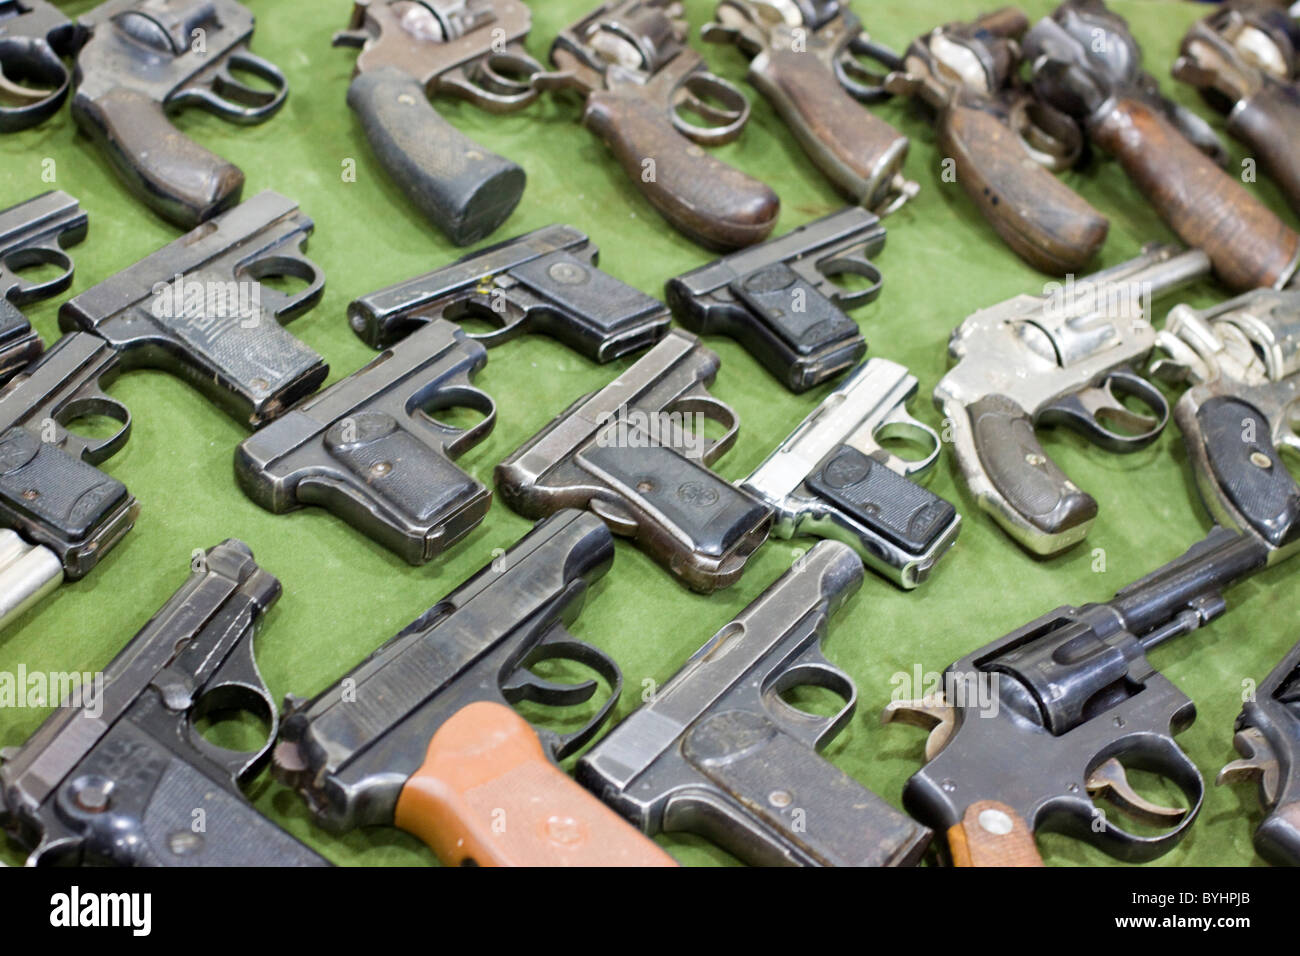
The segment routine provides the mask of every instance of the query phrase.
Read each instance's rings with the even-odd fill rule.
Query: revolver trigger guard
[[[306,282],[307,286],[290,296],[263,285],[259,295],[278,303],[275,308],[267,310],[281,321],[293,318],[313,308],[323,295],[325,280],[324,272],[311,260],[301,254],[272,254],[258,259],[241,267],[241,273],[257,281],[278,276],[298,278]]]
[[[1060,172],[1075,166],[1083,153],[1085,142],[1081,129],[1072,117],[1040,99],[1026,95],[1016,97],[1009,106],[1008,123],[1025,151],[1034,161],[1053,172]]]
[[[818,751],[842,730],[851,719],[856,707],[856,688],[849,676],[825,659],[817,648],[810,648],[776,678],[763,692],[765,704],[773,718],[788,734]],[[834,715],[824,716],[804,711],[786,702],[781,696],[784,692],[803,686],[821,687],[839,696],[845,703]]]
[[[748,122],[750,113],[750,105],[743,92],[733,84],[710,73],[694,72],[685,77],[672,93],[669,110],[671,122],[678,132],[700,145],[717,146],[732,142],[738,137]],[[716,126],[700,126],[683,119],[678,111],[684,105]],[[722,109],[707,102],[706,96],[711,96],[723,104]]]
[[[1037,420],[1043,424],[1064,425],[1083,435],[1103,449],[1117,453],[1129,453],[1146,447],[1160,435],[1168,422],[1170,409],[1162,393],[1143,378],[1123,368],[1110,374],[1100,387],[1092,387],[1064,397],[1046,407]],[[1138,398],[1156,413],[1154,417],[1132,412],[1114,397],[1118,393]],[[1133,429],[1147,429],[1127,434],[1113,431],[1102,424],[1101,416],[1108,416],[1124,422]]]
[[[495,401],[487,394],[468,383],[447,385],[418,403],[414,410],[414,418],[443,439],[446,454],[453,459],[475,445],[488,435],[495,426],[496,416]],[[437,421],[429,412],[457,407],[469,408],[480,412],[484,415],[483,419],[466,429],[461,430]]]
[[[70,256],[56,245],[19,248],[12,251],[0,263],[0,295],[4,294],[7,288],[9,301],[18,306],[38,301],[63,292],[71,285],[75,267]],[[61,274],[51,279],[38,283],[27,281],[18,271],[36,265],[52,265],[64,270]]]
[[[1204,782],[1198,769],[1170,736],[1160,735],[1154,738],[1144,736],[1136,746],[1113,746],[1102,759],[1096,759],[1082,784],[1081,792],[1088,793],[1087,781],[1120,755],[1129,758],[1121,767],[1141,769],[1158,775],[1173,783],[1182,791],[1188,805],[1181,817],[1171,812],[1165,815],[1164,822],[1178,820],[1174,825],[1156,834],[1136,834],[1112,822],[1107,814],[1101,812],[1102,830],[1095,829],[1098,808],[1094,806],[1085,823],[1086,831],[1104,849],[1123,859],[1138,862],[1156,858],[1178,842],[1197,817],[1204,797]],[[1123,813],[1136,811],[1135,820],[1144,818],[1141,806],[1126,810],[1121,797],[1114,805]],[[1087,812],[1085,803],[1077,809],[1080,814]],[[1176,808],[1161,808],[1170,812]]]
[[[544,72],[544,68],[525,54],[493,53],[472,64],[462,67],[438,77],[436,91],[455,95],[490,113],[501,114],[516,111],[529,105],[539,97],[541,91],[532,83],[535,77]],[[528,74],[528,82],[519,82],[501,70],[506,68],[517,69]]]
[[[888,88],[887,78],[890,73],[904,73],[904,59],[891,49],[874,41],[864,32],[859,32],[837,55],[834,62],[835,77],[848,94],[861,102],[871,104],[887,101],[895,94]],[[881,74],[874,73],[858,60],[858,56],[865,56],[879,63],[884,69]]]
[[[40,123],[58,111],[66,97],[71,85],[71,75],[59,57],[43,38],[24,44],[16,38],[0,38],[0,132],[15,131]],[[40,82],[44,86],[24,85],[14,81],[18,79]]]
[[[205,86],[184,90],[177,97],[177,103],[193,103],[232,122],[243,125],[259,123],[271,116],[283,106],[288,94],[288,82],[282,72],[272,63],[246,50],[235,51],[223,64],[213,78],[211,88]],[[268,90],[251,87],[235,78],[231,68],[242,69],[266,80],[273,88]]]

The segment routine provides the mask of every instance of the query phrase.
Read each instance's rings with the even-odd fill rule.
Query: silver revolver
[[[872,358],[858,367],[740,484],[776,511],[771,534],[782,539],[805,534],[839,540],[854,548],[867,565],[902,588],[910,589],[925,581],[935,563],[955,541],[961,520],[953,505],[909,479],[927,471],[939,457],[940,435],[908,414],[906,407],[919,385],[905,367],[883,358]],[[907,438],[931,448],[922,458],[907,460],[891,453],[880,443],[891,438]]]
[[[1269,563],[1281,560],[1300,550],[1300,488],[1280,457],[1283,448],[1300,454],[1300,330],[1300,290],[1257,289],[1200,312],[1182,304],[1171,310],[1155,344],[1163,355],[1152,364],[1152,372],[1166,380],[1191,384],[1174,407],[1174,418],[1184,436],[1199,492],[1215,521],[1261,539],[1270,548]]]
[[[1146,359],[1155,343],[1155,332],[1147,316],[1151,299],[1208,274],[1211,264],[1203,251],[1153,245],[1135,259],[1084,278],[1048,283],[1043,295],[1021,295],[972,314],[952,333],[948,352],[956,364],[934,389],[935,405],[945,416],[962,476],[975,500],[1021,545],[1037,555],[1054,555],[1084,539],[1098,511],[1096,499],[1075,485],[1047,455],[1033,434],[1036,425],[1067,424],[1110,452],[1131,452],[1155,440],[1168,420],[1168,406],[1160,392],[1129,367]],[[1155,415],[1138,414],[1126,407],[1118,396],[1137,397]]]

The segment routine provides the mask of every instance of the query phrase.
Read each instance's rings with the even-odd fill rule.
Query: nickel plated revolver
[[[1262,286],[1281,287],[1292,277],[1300,260],[1300,237],[1222,168],[1228,156],[1205,120],[1161,97],[1155,79],[1141,70],[1141,51],[1123,19],[1106,8],[1102,0],[1068,0],[1026,33],[1023,46],[1026,60],[1032,64],[1032,88],[1041,100],[1076,118],[1094,143],[1118,159],[1135,186],[1186,245],[1203,249],[1213,263],[1215,274],[1229,288],[1239,292]]]
[[[647,201],[677,229],[706,247],[725,251],[761,241],[775,226],[780,201],[771,188],[702,151],[699,145],[720,145],[736,140],[749,120],[749,104],[741,90],[708,72],[702,57],[688,46],[681,4],[675,0],[614,0],[599,7],[560,34],[549,53],[555,71],[534,76],[533,85],[542,90],[574,89],[584,97],[583,123],[607,144],[629,177],[638,185]],[[716,126],[697,126],[680,115],[684,107]]]
[[[43,345],[30,323],[17,307],[61,293],[69,287],[73,278],[73,263],[63,248],[83,241],[87,230],[87,217],[76,199],[61,191],[52,191],[0,211],[0,386],[41,352]],[[61,273],[47,280],[33,284],[18,271],[37,264],[57,267]]]
[[[239,790],[265,767],[278,728],[277,711],[255,663],[253,640],[264,615],[281,595],[281,582],[258,566],[245,543],[231,539],[192,557],[190,577],[104,670],[102,684],[77,686],[23,747],[4,752],[0,770],[0,822],[31,850],[30,864],[149,866],[325,866],[329,863],[256,811]],[[224,711],[253,713],[269,723],[268,740],[250,752],[229,749],[207,740],[195,725],[203,716]]]
[[[1246,702],[1236,721],[1233,745],[1242,758],[1223,767],[1215,782],[1220,785],[1242,782],[1254,782],[1258,788],[1259,801],[1266,814],[1255,833],[1254,844],[1261,856],[1278,865],[1300,866],[1300,644],[1297,644],[1256,689],[1253,700]]]
[[[901,69],[885,78],[888,90],[917,97],[934,110],[940,155],[952,159],[955,177],[977,208],[1006,244],[1030,265],[1050,274],[1061,275],[1083,269],[1094,257],[1107,237],[1109,221],[1051,173],[1074,165],[1082,151],[1083,137],[1072,118],[1034,99],[1018,82],[1016,71],[1020,62],[1019,39],[1029,24],[1019,9],[1008,7],[984,15],[970,23],[950,23],[918,38],[906,49]]]
[[[921,701],[892,701],[882,717],[930,729],[923,768],[906,782],[902,803],[913,816],[945,836],[952,863],[959,866],[1042,866],[1034,832],[1052,830],[1084,840],[1129,863],[1151,861],[1174,847],[1184,836],[1200,810],[1205,788],[1200,772],[1174,740],[1197,716],[1194,703],[1149,663],[1147,653],[1159,645],[1197,630],[1228,610],[1221,590],[1265,566],[1266,550],[1255,538],[1218,527],[1181,557],[1118,592],[1110,602],[1060,607],[957,661],[946,670],[941,694]],[[1187,806],[1165,807],[1140,795],[1128,780],[1126,768],[1152,772],[1178,787]],[[1092,799],[1104,799],[1133,820],[1163,829],[1137,834],[1113,821]]]
[[[1275,180],[1293,209],[1300,213],[1300,167],[1293,144],[1300,138],[1300,92],[1295,83],[1300,31],[1286,11],[1253,3],[1229,2],[1188,30],[1172,70],[1174,77],[1198,88],[1208,102],[1226,114],[1227,131],[1247,146],[1259,159],[1268,175]]]
[[[747,78],[773,105],[810,158],[844,196],[884,217],[917,193],[917,184],[906,179],[902,171],[910,141],[887,123],[862,108],[860,102],[875,102],[888,95],[878,84],[874,84],[856,55],[868,55],[896,70],[901,64],[891,52],[871,40],[845,0],[721,0],[715,11],[715,21],[705,25],[702,36],[706,41],[735,43],[751,59]]]
[[[838,542],[823,541],[703,645],[671,680],[654,692],[653,698],[614,728],[582,757],[575,772],[577,779],[649,835],[684,831],[702,836],[752,865],[847,866],[903,866],[917,863],[931,841],[931,831],[900,812],[821,756],[819,751],[846,728],[856,708],[856,690],[850,678],[827,660],[820,651],[831,618],[860,587],[864,568],[850,548]],[[831,717],[807,713],[787,703],[781,695],[801,686],[823,687],[845,700],[842,708]]]
[[[142,202],[179,227],[189,229],[240,202],[244,172],[182,134],[169,122],[168,113],[194,105],[245,126],[267,120],[283,106],[289,88],[279,68],[247,50],[255,26],[252,14],[236,0],[108,0],[79,19],[79,27],[85,38],[77,56],[72,114],[79,127],[104,151],[118,174]],[[235,78],[233,68],[261,77],[272,89],[253,88]]]
[[[531,25],[531,11],[519,0],[357,0],[348,29],[335,35],[334,45],[361,49],[347,97],[378,159],[411,203],[458,246],[474,244],[505,222],[523,194],[526,178],[523,168],[464,136],[436,112],[427,97],[446,93],[461,97],[494,114],[527,107],[539,95],[528,80],[544,70],[522,47]]]
[[[1175,404],[1174,417],[1184,438],[1201,498],[1217,523],[1254,535],[1269,547],[1271,564],[1300,551],[1300,489],[1281,456],[1300,452],[1300,291],[1258,289],[1200,312],[1182,304],[1171,310],[1155,343],[1164,356],[1153,362],[1152,374],[1191,385]]]
[[[1144,447],[1158,436],[1168,419],[1168,406],[1161,392],[1131,369],[1149,356],[1157,336],[1146,314],[1149,300],[1207,274],[1211,265],[1203,252],[1156,245],[1137,258],[1074,282],[1052,283],[1042,296],[1022,295],[974,313],[953,332],[948,349],[955,364],[934,390],[934,402],[951,427],[953,448],[964,482],[979,504],[1023,547],[1037,555],[1054,555],[1084,539],[1098,513],[1097,501],[1070,480],[1044,451],[1033,432],[1037,425],[1064,424],[1111,452],[1129,452]],[[1125,396],[1138,398],[1155,416],[1134,413],[1120,401]]]
[[[914,588],[927,579],[935,563],[954,543],[962,520],[951,504],[909,479],[925,472],[937,461],[941,443],[937,433],[908,414],[905,406],[917,391],[918,381],[902,365],[875,357],[856,368],[740,485],[775,509],[772,536],[782,538],[805,535],[837,539],[850,545],[870,568],[905,589]],[[880,442],[891,438],[907,438],[926,444],[931,450],[919,459],[905,460],[887,451]]]
[[[78,39],[78,31],[73,22],[47,0],[0,0],[0,133],[21,130],[38,124],[56,113],[67,98],[72,76],[62,60],[74,52]]]

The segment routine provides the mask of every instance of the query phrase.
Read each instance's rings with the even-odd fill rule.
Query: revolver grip
[[[978,209],[1006,244],[1029,264],[1046,273],[1057,275],[1081,271],[1097,252],[1107,237],[1109,222],[1086,201],[1028,155],[1011,128],[987,111],[958,104],[944,111],[937,134],[942,155],[954,158],[957,178]]]
[[[1189,433],[1186,437],[1202,446],[1193,461],[1203,456],[1210,474],[1200,476],[1203,487],[1208,481],[1210,494],[1223,499],[1240,515],[1251,531],[1277,550],[1300,540],[1300,488],[1292,478],[1272,441],[1269,422],[1251,403],[1232,396],[1219,396],[1205,401],[1195,413],[1195,436]],[[1242,440],[1248,428],[1255,433],[1252,441]]]
[[[1257,155],[1267,174],[1277,183],[1293,210],[1300,214],[1300,159],[1293,145],[1300,140],[1300,92],[1292,83],[1266,82],[1259,91],[1242,102],[1230,112],[1226,123],[1229,133],[1243,142]]]
[[[467,705],[442,724],[430,741],[424,764],[406,782],[396,803],[395,824],[422,839],[445,865],[534,866],[676,866],[675,861],[545,757],[540,740],[526,721],[507,706],[487,701]]]
[[[136,90],[116,86],[97,99],[79,93],[73,98],[72,113],[79,127],[106,152],[114,168],[134,193],[165,219],[188,230],[239,203],[244,181],[242,170],[180,133],[170,122],[161,104]]]
[[[751,61],[747,79],[771,102],[812,160],[842,194],[870,210],[880,211],[889,204],[895,177],[900,174],[909,148],[909,140],[846,93],[833,71],[805,52],[770,48]]]
[[[779,198],[767,185],[711,156],[680,134],[673,126],[666,108],[646,100],[638,91],[601,90],[588,96],[583,122],[607,144],[629,177],[638,185],[646,199],[675,227],[706,248],[727,251],[759,242],[773,230],[779,209]],[[648,160],[653,162],[653,175],[649,175]]]
[[[1000,395],[988,395],[966,409],[972,429],[971,436],[978,461],[970,463],[985,475],[1001,502],[980,494],[980,504],[1023,546],[1035,554],[1051,556],[1084,539],[1098,511],[1096,500],[1076,487],[1040,447],[1029,416],[1012,400]]]
[[[348,89],[347,102],[358,117],[377,158],[410,202],[458,246],[470,245],[490,234],[508,218],[523,194],[526,180],[523,168],[475,143],[446,122],[429,103],[424,89],[415,78],[395,66],[358,74]]]
[[[1118,158],[1132,181],[1185,243],[1205,250],[1220,281],[1238,293],[1263,286],[1280,287],[1292,277],[1300,251],[1300,237],[1240,184],[1221,169],[1152,108],[1134,99],[1122,99],[1091,130],[1099,146]]]

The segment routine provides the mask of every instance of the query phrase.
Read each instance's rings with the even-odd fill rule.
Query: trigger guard
[[[293,296],[285,296],[277,290],[263,286],[260,296],[283,299],[282,303],[271,312],[280,320],[291,319],[315,306],[323,294],[325,283],[325,273],[311,260],[302,255],[286,254],[275,254],[262,257],[242,267],[241,274],[259,282],[265,278],[283,276],[301,279],[309,284]]]
[[[699,457],[702,464],[711,465],[732,447],[738,435],[739,425],[739,418],[733,409],[711,395],[687,395],[673,402],[666,408],[664,412],[699,412],[707,419],[722,425],[728,430],[721,436],[707,443]]]
[[[1084,778],[1107,759],[1125,757],[1129,763],[1122,762],[1126,769],[1138,769],[1153,773],[1175,784],[1189,803],[1187,812],[1177,824],[1156,834],[1139,835],[1111,822],[1111,815],[1103,811],[1104,829],[1100,831],[1092,830],[1096,818],[1092,814],[1084,823],[1093,841],[1107,849],[1108,842],[1116,851],[1114,855],[1122,859],[1139,862],[1155,859],[1181,840],[1198,816],[1204,799],[1204,782],[1198,769],[1171,738],[1158,738],[1158,748],[1145,752],[1120,742],[1108,748],[1090,764]],[[1089,800],[1094,812],[1100,808]]]
[[[242,125],[256,124],[270,117],[284,105],[288,92],[288,81],[280,70],[272,63],[247,51],[233,53],[213,79],[213,88],[201,87],[183,91],[175,98],[178,104],[192,103],[229,121]],[[263,78],[272,84],[273,90],[259,90],[238,81],[230,71],[232,67],[238,67]],[[233,98],[229,99],[222,95],[222,91],[229,91]]]
[[[230,775],[237,785],[258,772],[269,757],[278,736],[279,724],[277,709],[266,688],[261,685],[254,668],[254,676],[260,683],[255,684],[245,679],[220,680],[220,673],[201,690],[199,700],[187,719],[187,732],[190,745]],[[251,751],[232,750],[212,743],[202,736],[196,728],[196,721],[206,714],[223,710],[241,711],[255,714],[266,722],[268,733],[261,746]],[[213,701],[211,705],[199,709],[198,702],[208,702],[214,695],[229,695],[233,699],[229,707],[221,701]],[[221,670],[231,666],[229,659]]]
[[[408,405],[408,413],[441,437],[453,436],[445,441],[444,450],[449,457],[455,458],[485,438],[495,427],[497,409],[494,401],[488,394],[468,384],[456,384],[444,387],[427,397],[417,394]],[[481,412],[484,416],[482,420],[463,431],[437,421],[429,413],[429,409],[436,410],[462,407]]]
[[[16,249],[6,256],[0,266],[12,275],[13,283],[7,297],[12,304],[20,306],[38,301],[63,292],[70,286],[74,275],[74,263],[70,256],[60,248],[49,245]],[[19,274],[17,270],[35,265],[54,265],[63,270],[62,274],[42,283],[30,283]]]
[[[809,732],[807,742],[817,749],[840,732],[850,720],[856,708],[856,688],[850,678],[827,661],[814,649],[815,659],[802,659],[778,675],[764,690],[764,697],[770,709],[777,709],[796,725],[795,735],[802,738],[805,730]],[[808,713],[786,702],[780,695],[784,692],[802,686],[821,687],[839,696],[845,703],[833,716],[829,717]],[[786,726],[787,733],[795,728]]]
[[[1078,163],[1084,148],[1083,135],[1076,122],[1066,114],[1032,97],[1024,96],[1018,98],[1010,105],[1008,123],[1026,153],[1038,164],[1053,172],[1059,172],[1072,168]],[[1035,121],[1030,115],[1030,110],[1036,108],[1043,111],[1045,115],[1059,122],[1061,135],[1046,125]],[[1054,148],[1041,146],[1031,139],[1032,131],[1037,131],[1043,134],[1044,139],[1060,146]]]
[[[844,290],[837,287],[831,296],[832,301],[844,312],[861,307],[874,301],[881,293],[883,282],[883,273],[874,263],[862,256],[837,256],[818,263],[818,271],[828,280],[839,275],[857,275],[867,279],[872,284],[865,289],[854,291]]]
[[[742,91],[728,81],[710,74],[697,72],[686,77],[674,93],[669,108],[670,119],[675,129],[685,137],[703,146],[720,146],[736,141],[748,122],[750,115],[750,104]],[[699,126],[689,122],[681,117],[677,110],[683,105],[692,105],[704,115],[718,117],[720,121],[728,117],[734,117],[722,125],[713,127]],[[721,110],[708,106],[694,87],[701,87],[715,94],[729,109]]]
[[[855,68],[866,74],[868,70],[854,58],[858,55],[867,56],[881,64],[886,74],[904,72],[904,60],[892,50],[871,40],[865,33],[858,33],[834,59],[834,72],[837,80],[850,96],[862,103],[873,104],[889,100],[892,96],[885,86],[883,75],[879,84],[868,84],[862,83],[850,76],[850,70]]]
[[[547,732],[543,732],[543,739],[547,739],[555,761],[561,761],[590,742],[609,717],[619,700],[622,690],[622,675],[616,663],[598,649],[575,639],[562,630],[557,630],[548,636],[527,655],[520,667],[546,659],[561,659],[584,665],[605,680],[610,685],[610,695],[586,725],[571,734],[563,735]],[[595,689],[594,681],[586,681],[593,685],[592,695]],[[590,693],[584,700],[591,698]]]
[[[1138,397],[1156,413],[1156,424],[1146,432],[1130,435],[1118,433],[1105,428],[1083,404],[1077,394],[1067,395],[1046,407],[1037,419],[1042,424],[1063,425],[1081,434],[1103,449],[1116,453],[1131,453],[1146,447],[1162,433],[1168,422],[1170,413],[1169,405],[1162,394],[1146,380],[1130,372],[1120,370],[1111,374],[1103,384],[1108,394],[1113,392]]]
[[[96,466],[114,456],[129,440],[132,422],[130,410],[122,404],[104,394],[74,398],[62,406],[55,421],[64,433],[62,444],[79,447],[81,460]],[[67,429],[67,423],[91,416],[102,416],[117,422],[122,426],[115,434],[97,443],[89,440]]]

